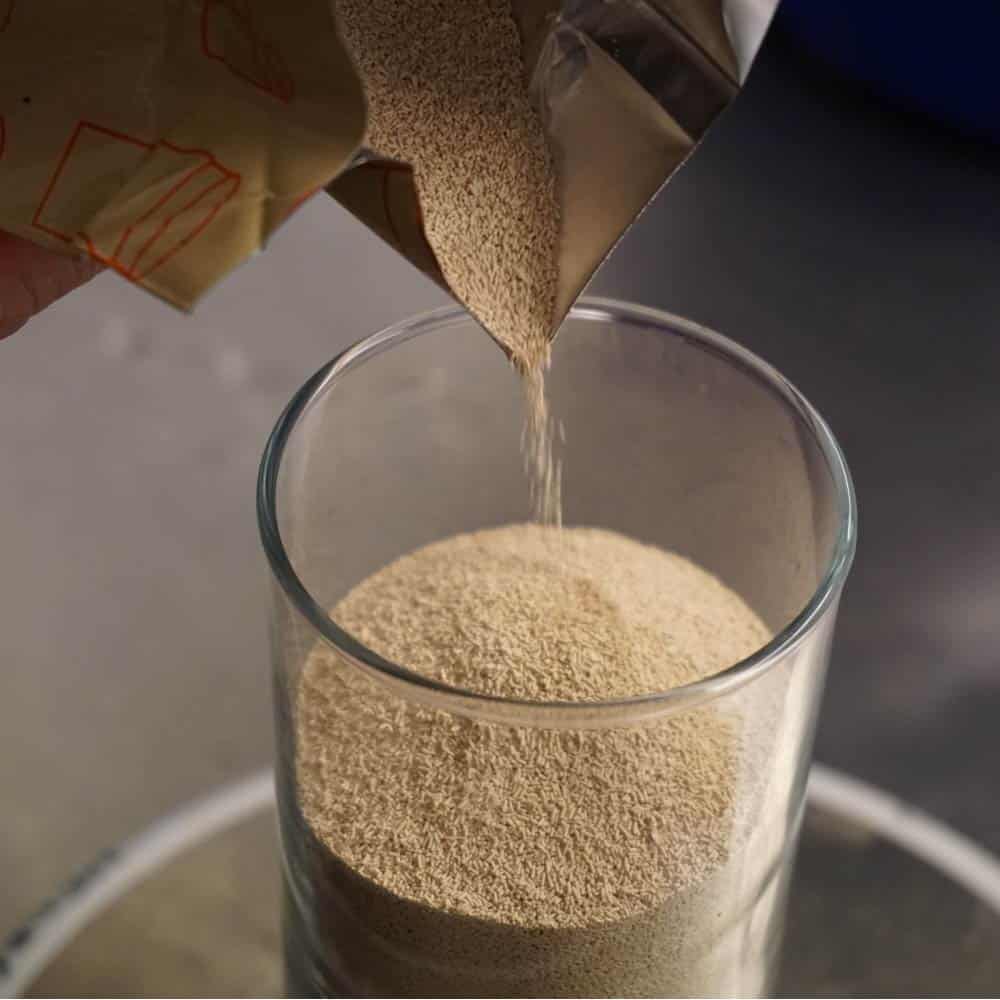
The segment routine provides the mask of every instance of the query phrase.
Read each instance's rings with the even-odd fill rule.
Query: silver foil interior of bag
[[[739,91],[775,11],[779,0],[511,0],[511,10],[519,28],[528,91],[545,128],[556,170],[561,229],[558,252],[558,287],[552,321],[552,337],[598,267]],[[365,149],[326,190],[428,276],[460,300],[443,275],[423,226],[423,216],[411,165],[383,159]]]

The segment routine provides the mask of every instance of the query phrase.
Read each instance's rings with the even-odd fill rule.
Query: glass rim
[[[292,605],[345,660],[383,680],[408,699],[433,707],[511,724],[550,724],[557,727],[607,725],[620,719],[631,724],[716,699],[761,675],[786,657],[815,629],[839,594],[853,561],[857,537],[857,512],[854,488],[844,456],[830,428],[812,405],[778,370],[736,342],[699,324],[663,311],[606,298],[586,297],[572,308],[569,319],[637,325],[681,336],[726,357],[760,379],[790,407],[812,433],[828,467],[836,495],[839,527],[834,550],[818,586],[799,613],[761,649],[717,673],[667,690],[618,699],[591,702],[537,701],[492,695],[443,683],[385,659],[341,628],[314,598],[296,572],[282,540],[277,514],[277,488],[282,458],[296,427],[333,382],[364,361],[420,335],[474,320],[460,305],[449,305],[400,321],[342,351],[303,384],[281,414],[267,442],[260,465],[257,487],[257,515],[261,542],[275,578]]]

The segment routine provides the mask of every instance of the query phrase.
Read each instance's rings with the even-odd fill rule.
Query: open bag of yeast
[[[0,0],[0,228],[61,251],[90,254],[157,295],[185,308],[254,250],[308,197],[322,187],[463,303],[523,368],[535,365],[571,305],[606,254],[738,92],[778,0],[331,0],[166,0],[153,4],[116,0]]]

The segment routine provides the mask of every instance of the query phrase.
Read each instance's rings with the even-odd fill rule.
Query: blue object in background
[[[1000,0],[956,0],[942,5],[906,0],[783,0],[776,22],[814,54],[848,77],[870,87],[874,93],[924,113],[963,132],[1000,141]]]

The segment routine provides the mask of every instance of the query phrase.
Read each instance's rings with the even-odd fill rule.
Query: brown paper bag
[[[180,306],[189,306],[227,272],[254,252],[303,200],[323,187],[441,286],[447,287],[427,238],[410,166],[379,160],[364,150],[365,110],[362,86],[338,34],[331,0],[161,0],[155,3],[114,0],[0,0],[0,228],[62,252],[91,254],[127,278]],[[546,126],[558,173],[562,228],[559,258],[559,291],[553,331],[603,258],[737,92],[778,0],[511,0],[522,42],[527,85]]]
[[[0,228],[60,251],[88,252],[126,277],[174,303],[185,307],[259,247],[301,200],[330,181],[354,155],[364,135],[364,102],[359,82],[342,47],[326,0],[165,0],[155,3],[121,0],[0,0]]]

